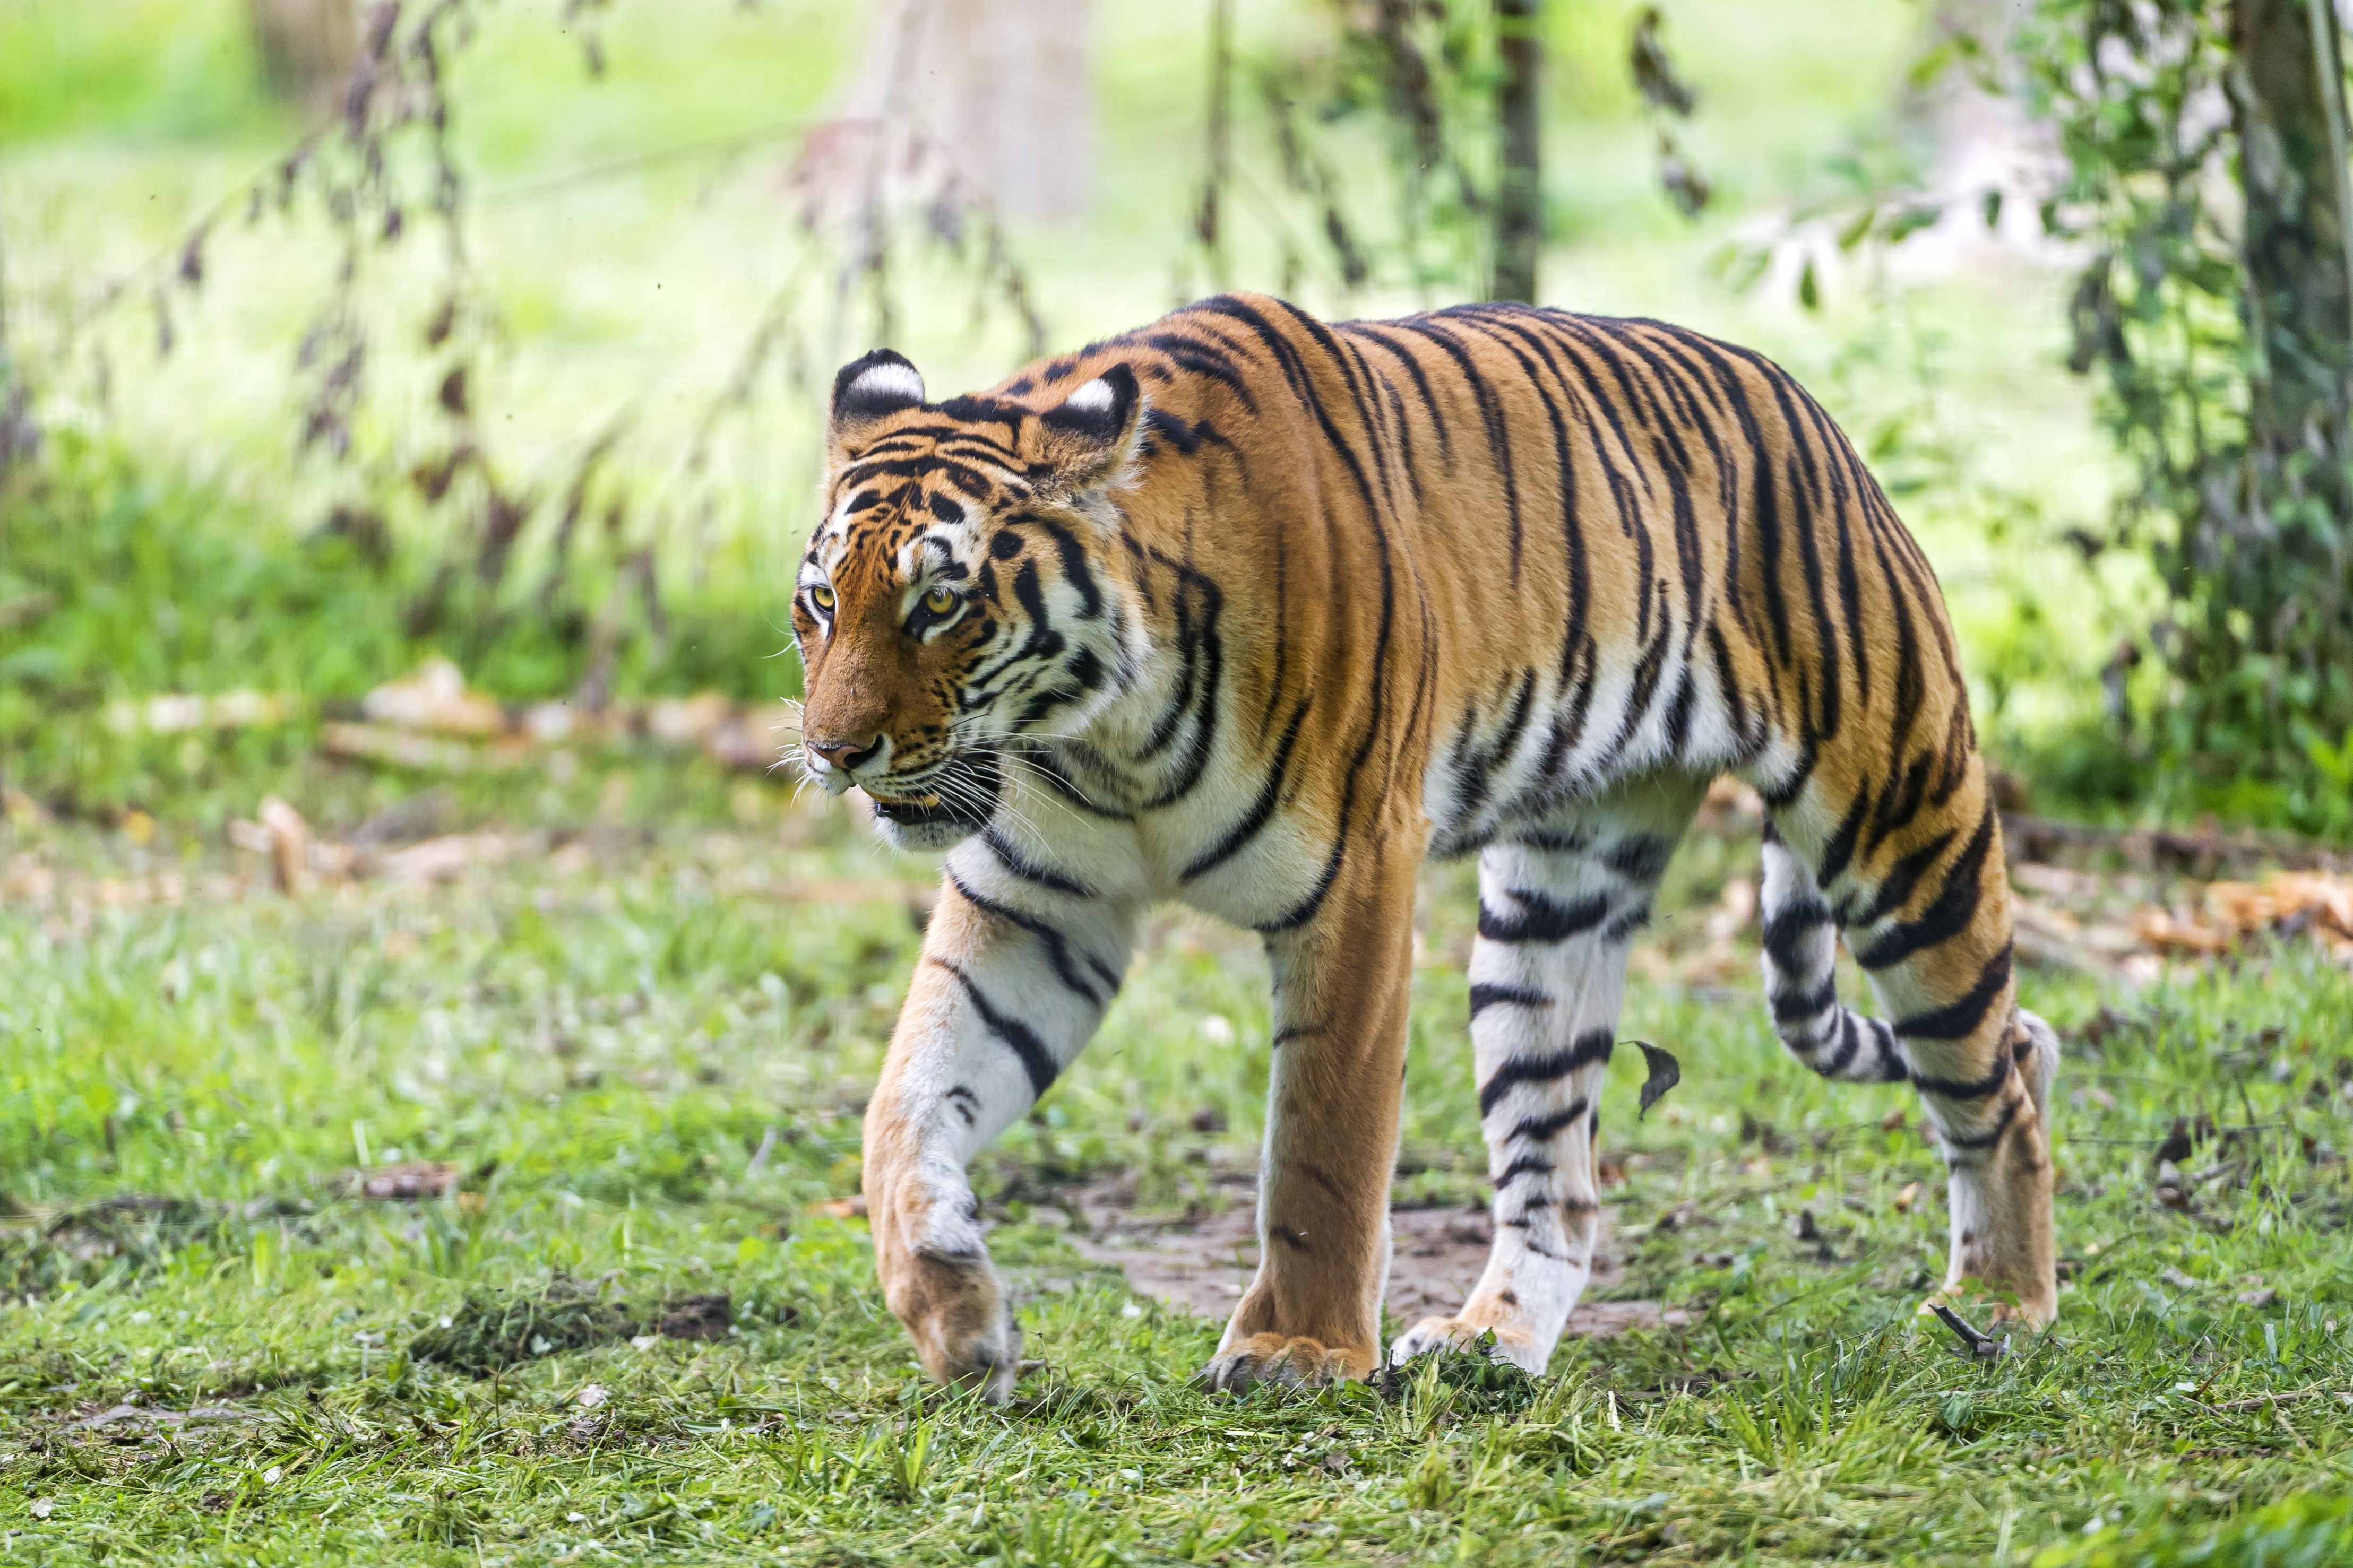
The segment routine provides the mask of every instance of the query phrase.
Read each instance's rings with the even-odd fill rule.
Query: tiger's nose
[[[833,765],[846,772],[853,772],[874,758],[881,749],[881,737],[878,735],[861,745],[856,742],[843,742],[832,744],[811,743],[809,750]]]

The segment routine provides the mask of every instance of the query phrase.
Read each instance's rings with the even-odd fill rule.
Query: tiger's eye
[[[944,588],[935,587],[925,594],[922,601],[923,607],[934,616],[944,616],[954,608],[957,602],[957,596],[952,592]]]
[[[810,599],[819,609],[829,612],[836,606],[836,594],[828,586],[820,584],[812,586],[809,592]]]

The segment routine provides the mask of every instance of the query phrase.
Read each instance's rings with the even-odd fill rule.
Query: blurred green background
[[[838,197],[863,153],[827,150],[825,125],[871,111],[891,57],[881,14],[826,4],[487,5],[452,35],[446,71],[461,259],[416,204],[398,244],[363,235],[351,296],[334,294],[346,251],[309,184],[280,211],[280,161],[332,101],[272,86],[247,0],[15,1],[0,13],[0,202],[11,343],[47,437],[51,483],[14,498],[0,560],[0,603],[57,592],[58,574],[92,580],[0,653],[0,745],[25,750],[18,782],[115,809],[174,786],[131,767],[49,766],[43,735],[119,698],[255,686],[320,700],[352,697],[438,650],[505,700],[565,695],[584,680],[597,615],[614,619],[617,690],[792,696],[798,675],[783,645],[785,587],[806,521],[819,417],[808,390],[878,336]],[[2105,511],[2116,478],[2083,382],[2063,371],[2063,252],[1983,239],[1959,222],[1901,247],[1841,253],[1803,218],[1879,184],[1935,184],[1957,164],[2033,153],[2015,125],[1907,79],[1934,16],[1919,0],[1693,1],[1670,8],[1663,35],[1699,101],[1680,142],[1715,195],[1694,223],[1660,192],[1654,130],[1625,64],[1633,5],[1560,5],[1546,12],[1545,302],[1680,321],[1760,348],[1793,368],[1855,436],[1930,552],[1954,603],[1995,755],[2076,810],[2117,810],[2118,784],[2101,745],[2099,675],[2120,623],[2147,602],[2146,571],[2112,552],[2094,576],[2058,538]],[[1000,242],[1053,349],[1130,327],[1211,288],[1192,218],[1206,161],[1210,6],[1101,0],[1091,5],[1067,149],[1082,195],[1052,219],[1006,217]],[[1317,212],[1284,185],[1262,100],[1329,50],[1332,14],[1307,0],[1240,8],[1236,143],[1224,281],[1293,294],[1327,314],[1389,314],[1477,294],[1475,277],[1417,285],[1388,260],[1378,141],[1349,124],[1326,128],[1346,205],[1375,262],[1354,289],[1314,246]],[[902,237],[892,260],[891,338],[943,393],[1002,378],[1028,352],[1021,322],[982,282],[978,238],[957,254]],[[463,552],[481,503],[465,486],[428,505],[413,480],[465,442],[531,511],[501,587],[439,616],[417,613],[420,591]],[[305,341],[330,318],[365,340],[346,457],[297,439],[324,350]],[[421,335],[459,279],[470,420],[461,431],[435,395],[452,353]],[[585,527],[549,588],[558,516],[585,453],[615,430]],[[381,564],[326,526],[339,508],[381,521],[398,548]],[[1736,289],[1728,256],[1784,239],[1763,281]],[[427,188],[415,137],[388,142],[391,179]],[[1792,270],[1820,254],[1817,308],[1799,304]],[[655,585],[630,596],[629,558],[644,553]],[[829,216],[806,225],[812,171]]]

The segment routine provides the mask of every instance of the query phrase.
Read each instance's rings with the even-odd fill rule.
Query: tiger
[[[1020,1332],[987,1248],[968,1163],[1067,1071],[1118,994],[1147,907],[1173,900],[1259,935],[1271,973],[1270,1064],[1257,1194],[1260,1260],[1200,1377],[1211,1390],[1356,1379],[1432,1349],[1474,1347],[1539,1374],[1594,1270],[1600,1087],[1615,1045],[1628,955],[1676,844],[1713,780],[1729,773],[1762,796],[1761,965],[1774,1029],[1802,1063],[1831,1080],[1912,1084],[1948,1169],[1949,1262],[1938,1301],[1978,1281],[2027,1326],[2056,1313],[2047,1105],[2059,1040],[2017,1001],[2005,856],[1952,628],[1932,568],[1841,431],[1788,374],[1760,354],[1672,325],[1498,302],[1331,324],[1276,298],[1230,293],[936,404],[908,358],[881,348],[840,368],[830,391],[819,504],[790,604],[805,678],[799,760],[828,794],[861,790],[886,843],[944,853],[942,885],[863,1123],[862,1184],[881,1289],[931,1376],[994,1402],[1010,1397],[1022,1364]],[[1379,1342],[1406,1052],[1417,875],[1427,859],[1475,856],[1479,897],[1468,1008],[1493,1219],[1491,1256],[1461,1306]],[[1878,999],[1874,1016],[1841,1003],[1833,970],[1841,937]]]

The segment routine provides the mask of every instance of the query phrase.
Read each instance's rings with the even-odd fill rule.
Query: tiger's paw
[[[1199,1380],[1213,1391],[1240,1391],[1259,1383],[1294,1386],[1312,1386],[1365,1378],[1370,1374],[1375,1361],[1370,1350],[1327,1346],[1318,1340],[1262,1331],[1223,1348],[1204,1366]]]
[[[1021,1334],[987,1258],[944,1258],[918,1255],[892,1271],[885,1297],[914,1341],[920,1361],[931,1375],[952,1387],[976,1394],[992,1405],[1010,1399],[1021,1368]]]
[[[1493,1337],[1488,1352],[1493,1358],[1509,1362],[1533,1375],[1541,1375],[1549,1358],[1549,1347],[1538,1347],[1525,1331],[1505,1325],[1478,1324],[1458,1317],[1429,1317],[1422,1319],[1397,1338],[1392,1346],[1392,1362],[1399,1364],[1421,1354],[1439,1350],[1474,1351],[1490,1333]]]

